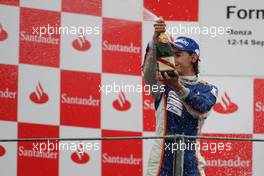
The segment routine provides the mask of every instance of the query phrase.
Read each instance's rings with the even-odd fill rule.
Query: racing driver
[[[200,59],[199,46],[196,41],[188,37],[177,37],[171,44],[174,55],[175,63],[174,76],[169,76],[166,72],[162,75],[157,68],[157,43],[159,34],[165,31],[165,22],[161,17],[154,25],[155,30],[152,41],[148,43],[143,66],[143,76],[146,85],[155,86],[158,90],[154,92],[152,88],[151,94],[155,101],[156,119],[156,135],[166,135],[181,134],[195,136],[200,135],[203,124],[209,112],[216,102],[217,94],[218,90],[215,86],[198,79],[199,70],[198,68]],[[167,139],[156,139],[152,148],[148,163],[147,176],[173,176],[173,153],[169,150],[165,150],[165,144],[172,143],[173,139],[165,138]],[[183,176],[203,176],[205,175],[204,171],[205,163],[203,158],[200,153],[199,147],[195,147],[190,150],[184,150],[183,169]],[[199,145],[199,139],[186,139],[185,143],[194,143]]]

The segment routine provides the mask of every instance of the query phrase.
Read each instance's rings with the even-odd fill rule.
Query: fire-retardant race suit
[[[202,81],[198,81],[198,76],[181,76],[179,79],[184,88],[180,92],[176,92],[166,85],[165,88],[165,92],[151,92],[155,100],[156,120],[156,135],[165,135],[180,134],[196,136],[194,135],[200,135],[203,124],[210,110],[216,101],[217,95],[217,88],[213,85],[211,85]],[[156,139],[152,148],[148,164],[147,172],[147,176],[173,176],[173,152],[164,146],[172,146],[168,144],[173,144],[173,139]],[[205,162],[200,153],[199,147],[193,147],[195,148],[189,149],[184,151],[184,155],[183,176],[200,176],[205,175],[204,172]],[[144,78],[146,83],[150,85],[161,85],[161,83],[155,79],[156,65],[155,45],[152,44],[150,52],[147,53],[151,55],[148,61],[144,61]],[[199,140],[191,139],[185,139],[185,145],[193,143],[199,146]],[[185,50],[183,46],[182,50]]]

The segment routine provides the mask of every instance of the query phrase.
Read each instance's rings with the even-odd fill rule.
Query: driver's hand
[[[166,26],[165,22],[161,16],[155,23],[154,26],[154,31],[153,40],[155,43],[159,41],[158,40],[159,34],[166,31]]]

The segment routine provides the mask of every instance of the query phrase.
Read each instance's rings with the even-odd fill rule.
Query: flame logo
[[[8,38],[8,34],[3,28],[2,24],[0,22],[0,41],[3,41],[7,39]]]
[[[49,99],[48,95],[45,93],[39,81],[37,87],[36,85],[36,90],[30,94],[30,98],[32,102],[33,100],[33,102],[38,104],[42,104],[46,103]]]
[[[1,145],[0,146],[0,157],[4,156],[6,152],[5,148]]]
[[[121,91],[118,96],[118,97],[115,101],[114,100],[112,104],[115,109],[121,111],[125,111],[129,109],[130,109],[131,105],[130,103],[126,98],[124,92]]]
[[[77,151],[72,154],[71,157],[72,161],[73,161],[78,164],[83,164],[87,163],[90,159],[89,155],[88,154],[84,152],[83,147],[83,145],[79,145]]]
[[[226,114],[228,114],[236,112],[238,110],[238,106],[233,102],[231,100],[227,93],[225,91],[224,96],[221,97],[221,101],[217,103],[216,104],[213,108],[214,110],[215,111],[219,113]]]
[[[91,45],[87,38],[86,37],[83,32],[81,32],[78,37],[78,38],[73,41],[72,44],[73,48],[74,48],[79,51],[86,51],[90,49]]]

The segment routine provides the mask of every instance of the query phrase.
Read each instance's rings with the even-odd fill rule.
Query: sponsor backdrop
[[[0,0],[0,138],[61,137],[100,137],[123,136],[145,136],[154,135],[155,123],[153,100],[144,89],[140,68],[145,47],[153,32],[153,16],[163,16],[168,22],[168,29],[174,37],[184,33],[195,38],[201,44],[201,76],[209,82],[219,87],[218,100],[206,122],[203,131],[205,135],[231,137],[264,138],[264,37],[262,33],[264,26],[264,2],[260,0],[221,0],[190,0],[186,1],[172,0],[73,0]],[[40,176],[77,175],[110,176],[114,175],[131,176],[141,176],[145,174],[149,154],[153,140],[135,141],[85,141],[65,142],[51,141],[42,143],[32,142],[20,142],[0,143],[0,168],[2,176]],[[217,141],[226,145],[232,146],[231,150],[217,151],[203,150],[207,165],[206,172],[208,176],[262,176],[264,171],[263,165],[263,145],[258,143]],[[210,145],[215,143],[215,141],[201,141]],[[190,30],[191,26],[196,26],[195,32]],[[228,35],[222,32],[228,27]],[[57,31],[62,26],[64,33]],[[122,89],[127,84],[129,89]]]

